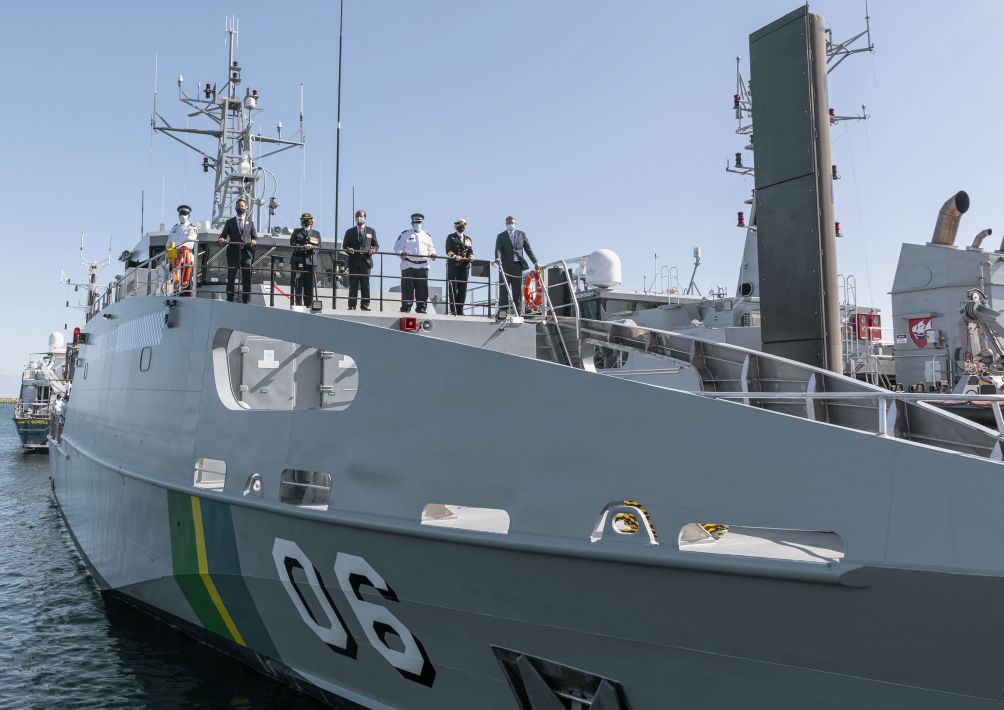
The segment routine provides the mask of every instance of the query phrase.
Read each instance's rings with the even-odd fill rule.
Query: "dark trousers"
[[[515,310],[517,314],[522,307],[522,274],[515,275],[506,273],[506,278],[513,295]],[[509,310],[509,295],[506,289],[504,282],[500,282],[499,287],[498,312],[501,313],[505,310]]]
[[[401,310],[407,312],[411,310],[413,294],[417,312],[425,312],[428,295],[427,269],[417,268],[402,269],[402,305]]]
[[[314,265],[310,264],[307,265],[301,264],[293,271],[292,290],[292,296],[294,305],[307,306],[311,306],[313,300],[314,278]]]
[[[370,301],[370,296],[369,269],[365,269],[357,272],[350,271],[349,276],[349,287],[348,308],[355,308],[357,301],[357,294],[360,298],[362,308],[368,308]]]
[[[242,303],[248,303],[250,299],[251,285],[251,263],[242,263],[240,266],[228,264],[227,271],[227,301],[232,303],[235,299],[235,289],[237,272],[240,271],[242,290]]]
[[[447,295],[448,307],[447,312],[456,315],[463,315],[463,307],[465,303],[470,269],[466,262],[463,265],[452,262],[447,263]]]

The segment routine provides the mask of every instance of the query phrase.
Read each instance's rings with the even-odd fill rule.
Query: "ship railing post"
[[[275,279],[275,256],[270,256],[270,279],[269,308],[274,307],[274,299],[276,286]]]
[[[380,270],[379,274],[380,292],[380,310],[382,313],[384,306],[384,300],[383,295],[384,289],[383,280],[384,276],[383,271],[383,255],[381,252],[380,257]]]
[[[885,394],[880,394],[878,398],[879,430],[879,435],[883,437],[888,437],[888,401]]]
[[[999,438],[1004,437],[1004,415],[1002,415],[1002,411],[1000,405],[1000,401],[994,400],[992,403],[992,408],[994,415],[995,421],[998,431]]]
[[[334,253],[333,264],[332,296],[332,310],[337,310],[337,294],[339,277],[338,268],[338,254],[340,250],[336,248]]]

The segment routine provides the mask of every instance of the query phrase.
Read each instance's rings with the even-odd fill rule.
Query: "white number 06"
[[[339,552],[336,556],[334,570],[338,583],[371,646],[405,678],[432,687],[436,672],[421,643],[387,607],[363,599],[362,587],[372,587],[385,601],[398,602],[398,596],[365,559],[355,555]],[[335,652],[356,658],[356,643],[328,592],[320,573],[297,543],[276,537],[272,552],[279,578],[305,624]],[[321,624],[311,611],[298,582],[293,577],[292,571],[298,567],[302,570],[311,593],[326,617],[327,625]],[[397,636],[404,650],[397,650],[388,643],[389,636]]]

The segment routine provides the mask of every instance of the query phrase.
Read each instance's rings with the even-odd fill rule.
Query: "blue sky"
[[[639,288],[657,260],[688,273],[693,246],[704,249],[698,286],[735,288],[744,234],[733,225],[753,180],[724,173],[725,160],[743,146],[731,109],[736,55],[747,56],[749,33],[798,6],[791,0],[681,4],[663,0],[593,1],[347,0],[343,78],[341,230],[349,224],[352,187],[385,244],[407,225],[409,213],[421,210],[438,245],[459,216],[468,220],[476,252],[487,253],[507,214],[514,213],[543,261],[611,247],[622,256],[626,286]],[[296,125],[300,81],[305,87],[307,170],[301,206],[314,213],[326,235],[334,231],[335,108],[338,28],[338,2],[242,2],[239,7],[206,2],[8,3],[0,35],[5,109],[0,114],[3,164],[0,192],[6,202],[6,267],[0,290],[6,346],[0,354],[0,393],[13,393],[27,353],[44,348],[49,331],[80,322],[81,314],[62,305],[78,298],[57,283],[61,266],[79,278],[78,243],[83,231],[88,255],[117,254],[137,242],[140,230],[140,191],[145,189],[147,228],[160,221],[162,179],[166,185],[165,222],[181,200],[192,204],[197,220],[207,217],[212,183],[183,148],[159,135],[151,141],[149,124],[156,52],[159,58],[159,109],[169,119],[185,121],[175,98],[178,74],[191,94],[197,82],[221,81],[226,60],[224,17],[238,11],[245,86],[259,89],[265,134],[281,119],[288,133]],[[844,178],[836,184],[840,271],[857,276],[859,302],[881,305],[890,324],[888,292],[901,242],[928,241],[939,205],[958,189],[968,189],[973,205],[961,224],[960,241],[990,225],[999,234],[1001,134],[1004,2],[914,3],[874,0],[869,4],[876,54],[852,57],[830,77],[831,105],[840,113],[854,113],[864,102],[872,118],[865,124],[840,124],[834,131],[834,157]],[[292,223],[301,207],[300,154],[292,153],[270,164],[279,177],[280,215]],[[842,40],[863,28],[864,2],[831,1],[812,4]]]

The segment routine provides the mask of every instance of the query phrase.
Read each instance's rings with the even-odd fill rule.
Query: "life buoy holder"
[[[183,245],[178,248],[177,255],[173,265],[173,277],[175,288],[186,289],[190,286],[192,275],[194,262],[191,251],[187,245]]]
[[[529,309],[535,311],[541,307],[543,299],[543,284],[538,270],[534,269],[525,276],[523,282],[523,299]]]

